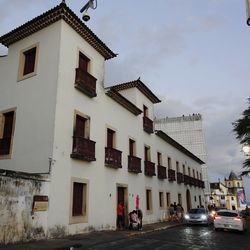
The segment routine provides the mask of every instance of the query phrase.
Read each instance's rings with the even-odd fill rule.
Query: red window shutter
[[[75,132],[75,136],[82,137],[86,136],[85,135],[85,127],[86,119],[78,115],[76,115],[76,121]]]
[[[157,153],[157,157],[158,165],[161,165],[161,154],[159,153]]]
[[[108,129],[107,132],[107,147],[109,148],[113,148],[113,139],[114,131],[113,131],[110,129]]]
[[[146,202],[147,210],[150,210],[150,190],[146,190]]]
[[[129,142],[129,154],[130,156],[134,156],[134,141],[130,139]]]
[[[3,138],[11,138],[13,126],[14,112],[15,111],[12,111],[4,114],[5,120],[4,125]]]
[[[144,153],[145,161],[148,161],[148,148],[146,146],[144,149]]]
[[[82,216],[83,214],[83,183],[78,183],[74,182],[73,189],[73,202],[72,215],[75,216]]]
[[[88,68],[88,64],[90,60],[84,55],[80,52],[79,55],[79,68],[82,70],[87,72]]]
[[[143,106],[143,113],[144,117],[147,117],[148,109],[144,104]]]
[[[33,48],[25,52],[24,53],[25,58],[24,67],[23,75],[24,75],[34,72],[35,68],[36,49],[36,48],[37,47]]]

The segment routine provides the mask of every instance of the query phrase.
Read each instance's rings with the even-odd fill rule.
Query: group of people
[[[174,204],[171,203],[168,210],[169,214],[169,220],[172,221],[181,221],[183,218],[184,209],[183,209],[182,205],[178,203],[177,205],[175,201]]]
[[[128,214],[128,228],[131,229],[136,229],[141,230],[142,228],[142,222],[143,214],[141,210],[139,209],[135,209],[137,210],[134,210]],[[119,202],[117,206],[117,226],[118,230],[121,230],[125,228],[125,210],[122,202]]]

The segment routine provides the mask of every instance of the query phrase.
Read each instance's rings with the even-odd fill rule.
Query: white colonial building
[[[123,201],[125,208],[125,215],[136,207],[136,196],[139,196],[139,205],[144,214],[143,223],[153,223],[167,218],[167,208],[172,202],[181,203],[185,209],[204,205],[203,183],[201,175],[201,166],[204,162],[184,147],[163,132],[154,130],[154,104],[160,101],[140,79],[106,88],[104,84],[104,61],[116,56],[69,8],[63,1],[61,4],[19,27],[0,37],[0,42],[8,48],[8,55],[0,59],[0,207],[6,213],[0,213],[0,242],[6,242],[41,237],[75,234],[93,230],[116,229],[116,213],[118,201]]]

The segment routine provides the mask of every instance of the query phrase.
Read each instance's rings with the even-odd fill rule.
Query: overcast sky
[[[250,86],[249,82],[250,70],[250,50],[249,46],[250,28],[246,24],[246,17],[245,0],[98,0],[98,6],[96,10],[90,10],[91,19],[87,24],[114,52],[119,53],[118,57],[106,62],[106,77],[105,81],[107,86],[136,79],[140,76],[142,81],[162,100],[162,104],[157,104],[155,112],[158,118],[186,115],[200,112],[203,116],[203,122],[207,145],[209,174],[211,182],[221,178],[227,177],[232,169],[237,173],[241,170],[241,166],[244,156],[232,132],[232,122],[239,118],[241,113],[247,106],[247,100],[250,96]],[[60,3],[62,1],[56,0],[0,0],[0,36]],[[88,0],[66,0],[67,5],[80,17],[79,10]],[[250,180],[245,179],[247,195],[250,201]],[[0,46],[0,55],[6,53],[6,48]]]

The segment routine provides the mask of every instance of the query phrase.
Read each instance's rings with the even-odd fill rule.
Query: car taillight
[[[215,216],[215,218],[213,219],[218,220],[222,218],[219,216]]]
[[[239,216],[238,216],[233,219],[236,221],[241,221],[241,217]]]

